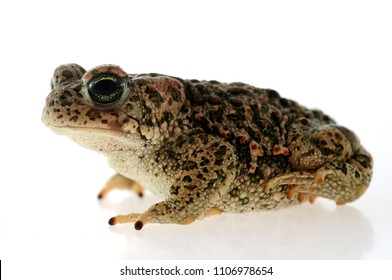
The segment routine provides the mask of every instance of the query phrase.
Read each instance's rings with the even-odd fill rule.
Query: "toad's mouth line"
[[[135,134],[131,134],[121,131],[113,130],[109,128],[86,127],[64,126],[47,125],[55,133],[59,135],[68,137],[80,145],[98,152],[109,155],[116,152],[130,152],[135,153],[145,143]]]
[[[47,125],[52,131],[56,133],[56,134],[69,136],[73,134],[97,134],[110,136],[114,137],[118,136],[119,137],[124,136],[127,134],[125,132],[108,128],[87,127],[71,126],[67,125],[63,126],[48,124]]]

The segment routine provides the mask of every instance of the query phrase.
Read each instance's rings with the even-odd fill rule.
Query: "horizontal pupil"
[[[118,87],[116,83],[112,80],[107,79],[103,80],[102,80],[93,85],[92,89],[91,90],[93,94],[100,95],[109,95],[113,93]]]

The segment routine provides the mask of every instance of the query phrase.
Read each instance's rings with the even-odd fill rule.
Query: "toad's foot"
[[[232,183],[235,177],[237,158],[234,149],[230,144],[210,135],[201,134],[191,136],[177,145],[182,145],[177,149],[182,149],[175,158],[179,163],[180,168],[176,171],[174,183],[170,186],[169,195],[166,200],[153,205],[146,211],[140,214],[136,213],[132,213],[128,215],[121,215],[114,217],[109,220],[109,224],[113,225],[121,223],[135,223],[135,229],[140,230],[144,225],[149,223],[174,224],[188,224],[208,216],[221,213],[217,206],[223,196],[227,194]],[[162,158],[166,154],[160,154]],[[173,155],[169,153],[168,156]]]
[[[151,223],[155,223],[157,222],[155,218],[154,210],[149,209],[149,210],[141,214],[139,213],[132,213],[125,215],[118,215],[112,218],[108,221],[109,225],[114,225],[126,223],[134,223],[134,228],[137,230],[141,230],[145,224]],[[192,223],[197,219],[202,219],[206,217],[209,217],[213,215],[218,215],[222,213],[222,211],[216,207],[212,207],[205,212],[198,216],[191,215],[187,217],[182,220],[177,222],[178,224],[185,225]],[[163,201],[153,206],[155,210],[156,209],[162,207],[166,208]],[[158,205],[162,203],[164,205]]]
[[[107,195],[111,190],[116,189],[131,189],[135,191],[138,195],[140,197],[144,196],[143,195],[143,187],[133,180],[125,177],[119,174],[116,174],[112,177],[111,177],[104,187],[100,192],[98,195],[98,198],[101,199],[107,196]]]
[[[343,162],[338,162],[328,163],[317,170],[312,172],[294,172],[278,176],[267,182],[264,187],[264,191],[268,192],[273,188],[283,185],[289,186],[286,190],[286,195],[288,200],[296,199],[301,202],[307,199],[311,202],[318,196],[334,200],[339,205],[353,201],[359,198],[366,190],[371,178],[372,160],[370,155],[365,150],[359,150],[353,157]]]

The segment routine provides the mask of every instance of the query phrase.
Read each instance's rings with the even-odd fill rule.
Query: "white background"
[[[0,259],[27,259],[37,262],[36,271],[45,271],[45,265],[37,260],[88,259],[110,260],[123,259],[392,259],[392,253],[392,178],[391,174],[392,140],[391,76],[392,72],[392,11],[387,1],[191,1],[37,1],[2,1],[0,5],[0,79],[1,174],[0,197]],[[359,200],[346,206],[336,207],[332,202],[320,199],[313,205],[307,204],[284,210],[237,215],[227,214],[206,219],[188,226],[166,225],[148,225],[137,233],[131,225],[107,226],[107,220],[113,215],[144,210],[159,199],[148,193],[143,200],[128,192],[114,192],[103,202],[97,202],[96,195],[113,172],[108,168],[104,157],[77,145],[68,139],[54,134],[41,123],[40,117],[46,97],[50,90],[50,78],[56,66],[73,61],[88,69],[100,64],[109,63],[120,65],[128,73],[157,72],[186,78],[211,79],[228,82],[241,81],[261,87],[274,88],[282,95],[309,107],[322,109],[340,123],[355,131],[366,148],[372,153],[375,162],[374,177],[368,192]]]

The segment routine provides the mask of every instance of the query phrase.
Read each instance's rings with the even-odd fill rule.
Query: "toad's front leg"
[[[116,189],[120,190],[125,189],[133,190],[137,193],[139,197],[143,197],[143,187],[133,180],[125,177],[120,174],[115,174],[115,175],[111,177],[103,188],[98,195],[98,199],[101,199],[107,196],[108,193],[112,190]]]
[[[113,225],[121,223],[135,223],[135,229],[140,230],[145,224],[152,223],[161,223],[188,224],[209,215],[220,213],[219,205],[218,203],[221,197],[227,194],[235,177],[237,164],[237,158],[234,149],[230,144],[210,135],[201,134],[191,136],[183,142],[176,144],[177,149],[176,156],[172,159],[178,162],[174,180],[166,200],[151,206],[148,210],[143,213],[133,213],[126,215],[120,215],[110,219],[109,224]]]

